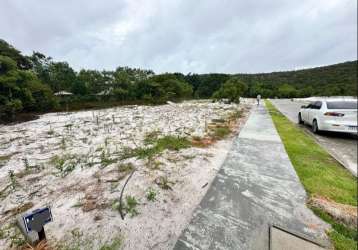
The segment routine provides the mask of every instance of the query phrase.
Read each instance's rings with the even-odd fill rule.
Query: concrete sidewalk
[[[325,246],[329,246],[329,242],[324,232],[329,227],[313,214],[305,205],[306,194],[297,176],[271,119],[263,105],[254,109],[240,134],[235,140],[228,156],[210,188],[193,215],[191,222],[183,232],[173,249],[269,249],[269,225],[275,225],[309,238]]]

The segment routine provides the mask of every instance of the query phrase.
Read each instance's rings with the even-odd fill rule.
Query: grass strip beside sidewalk
[[[357,180],[320,146],[315,141],[312,137],[308,135],[290,121],[274,107],[270,101],[265,101],[266,105],[291,161],[301,182],[305,188],[309,196],[323,197],[338,203],[357,206]],[[324,211],[317,208],[311,208],[316,214],[328,223],[332,225],[332,230],[329,235],[336,249],[357,249],[357,230],[350,228],[343,224],[337,221]]]

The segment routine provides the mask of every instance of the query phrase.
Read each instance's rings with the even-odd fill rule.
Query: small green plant
[[[68,130],[66,131],[71,131],[71,130],[73,126],[73,124],[71,123],[67,124],[66,123],[65,128]]]
[[[163,151],[166,149],[174,151],[177,151],[181,149],[188,148],[192,145],[191,144],[189,140],[187,138],[183,137],[178,137],[169,135],[158,139],[155,146],[158,148],[162,151]]]
[[[103,162],[106,158],[106,152],[104,149],[101,153],[101,162]]]
[[[18,247],[23,246],[26,242],[26,241],[21,233],[19,228],[15,225],[12,226],[13,230],[13,231],[11,235],[9,235],[10,240],[11,244],[11,247]]]
[[[161,138],[159,138],[151,142],[152,146],[148,147],[139,148],[135,149],[135,154],[139,159],[151,158],[159,154],[165,150],[178,151],[181,149],[190,147],[191,145],[190,141],[188,140],[184,137],[178,137],[170,135],[168,135]]]
[[[155,201],[156,199],[156,195],[157,195],[156,191],[152,188],[149,188],[146,194],[146,197],[148,201]]]
[[[120,249],[120,248],[122,244],[122,239],[121,237],[117,237],[115,238],[109,243],[107,243],[100,247],[100,250],[116,250]]]
[[[111,208],[114,210],[120,210],[120,202],[117,200],[113,200],[112,205],[111,203]]]
[[[73,171],[80,162],[80,158],[75,155],[65,154],[66,155],[59,156],[55,155],[55,156],[51,158],[50,163],[51,164],[59,171],[57,174],[62,177],[64,177],[66,176]]]
[[[117,162],[117,159],[112,159],[108,156],[109,154],[104,150],[103,150],[100,157],[101,159],[102,168],[103,167],[105,167],[113,163]]]
[[[132,217],[133,217],[139,214],[137,210],[136,209],[137,205],[139,204],[135,197],[133,196],[126,196],[126,203],[124,208],[126,212],[130,214],[131,216]]]
[[[136,149],[133,149],[129,147],[124,147],[120,153],[119,156],[120,154],[120,159],[123,160],[131,158],[136,156]]]
[[[159,177],[158,177],[155,181],[157,185],[161,188],[165,190],[172,190],[171,184],[172,185],[175,183],[171,181],[170,181],[167,176],[161,176]]]
[[[242,117],[243,114],[242,110],[236,110],[231,113],[230,114],[228,118],[230,120],[236,120]]]
[[[126,196],[125,200],[121,205],[120,201],[116,200],[114,200],[111,206],[113,210],[116,210],[120,212],[123,211],[127,214],[130,214],[132,218],[140,213],[136,209],[139,204],[139,203],[134,196]]]
[[[47,131],[48,136],[49,135],[52,135],[56,132],[52,129],[48,130],[50,131]]]
[[[75,229],[71,230],[71,234],[73,238],[77,238],[77,239],[82,237],[83,236],[83,232],[81,232],[79,228],[73,228]]]
[[[13,224],[9,223],[11,224],[2,224],[0,228],[0,240],[8,238],[9,236],[12,232],[13,227],[12,229]]]
[[[6,225],[0,225],[4,227],[1,227],[0,230],[0,240],[3,239],[8,239],[10,242],[10,248],[8,249],[21,249],[18,247],[20,247],[27,243],[26,242],[17,225],[13,222],[10,223]]]
[[[10,180],[10,184],[13,190],[15,190],[18,185],[18,183],[15,175],[13,170],[9,170],[8,173]]]
[[[27,171],[29,171],[31,167],[29,163],[27,158],[24,158],[23,160],[26,172]]]
[[[83,203],[81,201],[77,201],[73,206],[72,204],[72,208],[78,208],[83,206]]]
[[[228,136],[231,132],[231,131],[227,126],[223,126],[221,127],[217,127],[213,129],[213,136],[214,138],[219,140],[224,138]]]
[[[55,249],[64,250],[73,250],[90,249],[94,249],[94,245],[93,240],[88,238],[84,237],[83,231],[82,233],[79,228],[74,228],[74,229],[70,231],[71,235],[65,242],[60,242],[56,245]]]
[[[5,164],[9,161],[12,156],[13,155],[3,155],[5,156],[0,156],[0,168],[4,166],[5,166]]]
[[[134,156],[140,159],[151,158],[160,153],[160,150],[158,148],[154,147],[141,147],[133,150],[134,152],[133,151]]]
[[[161,161],[153,159],[148,159],[146,166],[151,169],[155,170],[160,169],[160,166],[164,164]]]
[[[62,165],[64,164],[66,159],[64,158],[66,157],[61,157],[57,155],[53,156],[50,160],[50,164],[55,165],[55,166]]]
[[[5,233],[1,228],[0,230],[0,239],[4,239],[5,237]]]
[[[8,161],[11,157],[13,155],[3,155],[5,156],[0,156],[0,161]]]
[[[135,168],[134,167],[132,163],[122,163],[124,164],[119,164],[118,167],[118,171],[121,172],[126,172],[126,173],[131,171]]]

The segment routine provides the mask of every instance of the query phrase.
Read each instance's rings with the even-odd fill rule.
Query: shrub
[[[228,136],[231,132],[231,130],[226,126],[222,127],[218,127],[214,128],[213,133],[213,137],[216,139],[222,139]]]
[[[51,158],[50,163],[59,171],[57,174],[62,177],[64,177],[66,176],[73,171],[80,162],[80,158],[75,155],[65,154],[66,155],[58,156],[57,155]]]
[[[154,201],[156,200],[156,196],[157,194],[153,188],[149,188],[146,194],[146,197],[148,201]]]
[[[142,159],[148,158],[152,158],[165,150],[177,151],[181,149],[191,147],[191,142],[187,138],[183,137],[178,137],[170,135],[159,138],[146,137],[145,144],[150,144],[150,146],[135,148],[136,149],[124,148],[119,158],[124,159],[135,157]]]
[[[109,243],[107,243],[100,247],[100,250],[115,250],[120,249],[120,248],[122,244],[122,239],[121,237],[117,237],[115,238]]]
[[[137,210],[136,209],[137,205],[139,204],[135,197],[133,196],[126,196],[126,204],[124,208],[126,212],[130,214],[131,216],[132,217],[133,217],[139,214]]]

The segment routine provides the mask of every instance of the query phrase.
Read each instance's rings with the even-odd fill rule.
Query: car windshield
[[[357,101],[330,101],[332,102],[327,102],[327,109],[357,109]]]

